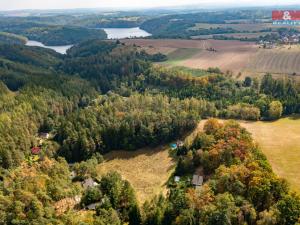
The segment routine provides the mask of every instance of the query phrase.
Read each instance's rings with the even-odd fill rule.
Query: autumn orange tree
[[[185,152],[181,151],[179,157],[180,158],[176,172],[180,171],[183,180],[188,180],[183,177],[190,177],[194,171],[198,171],[202,168],[205,184],[199,189],[194,189],[188,181],[185,184],[170,186],[170,194],[166,202],[171,208],[179,202],[185,203],[180,210],[163,211],[168,221],[172,221],[177,224],[265,224],[265,221],[272,221],[272,224],[295,224],[298,220],[300,216],[300,198],[294,193],[292,194],[286,181],[275,175],[265,157],[254,142],[250,134],[237,123],[233,121],[229,121],[222,123],[215,119],[210,119],[206,123],[202,132],[196,135],[194,142]],[[184,168],[191,167],[188,171]]]

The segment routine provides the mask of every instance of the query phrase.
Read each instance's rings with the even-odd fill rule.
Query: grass
[[[154,149],[147,148],[132,152],[124,151],[116,151],[108,153],[105,157],[105,162],[97,166],[97,171],[100,176],[105,174],[110,171],[115,171],[121,174],[123,178],[129,181],[132,185],[136,192],[139,203],[141,204],[150,199],[155,195],[162,193],[166,193],[166,183],[173,172],[175,168],[175,162],[170,156],[168,151],[169,149],[168,144]],[[275,173],[281,177],[285,178],[291,185],[292,190],[300,191],[300,175],[299,171],[300,167],[300,116],[284,118],[273,122],[251,122],[239,121],[242,126],[252,133],[254,140],[258,142],[263,152],[267,157]],[[185,143],[189,145],[197,133],[202,130],[205,120],[202,120],[194,131],[185,137]]]
[[[150,200],[153,196],[158,194],[167,192],[166,183],[173,172],[175,168],[175,163],[169,155],[169,148],[166,144],[166,146],[161,146],[154,149],[147,148],[135,151],[130,152],[126,151],[115,151],[108,153],[105,157],[105,162],[99,165],[97,169],[99,176],[103,175],[110,171],[115,171],[121,174],[122,177],[130,182],[136,192],[138,200],[140,204],[144,203],[146,200]]]
[[[275,173],[281,177],[286,178],[291,185],[292,189],[299,192],[300,190],[300,123],[300,117],[287,117],[274,122],[241,122],[241,125],[251,132],[254,138],[259,144],[262,150],[267,157]]]
[[[179,71],[178,70],[184,73],[188,74],[192,76],[197,77],[205,76],[209,74],[206,70],[200,69],[195,69],[187,67],[181,66],[176,66],[171,68],[175,70]]]
[[[176,66],[180,64],[181,62],[190,58],[197,54],[200,50],[199,49],[189,48],[180,48],[174,51],[169,54],[168,55],[168,59],[167,61],[162,64],[164,64],[172,66]]]

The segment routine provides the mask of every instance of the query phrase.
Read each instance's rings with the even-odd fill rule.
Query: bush
[[[238,105],[233,105],[228,107],[227,112],[227,117],[230,118],[236,119],[253,120],[259,120],[260,118],[260,109],[254,106],[246,104],[236,104]]]
[[[278,119],[282,116],[283,108],[282,103],[279,101],[272,101],[269,106],[268,115],[270,120],[274,120]]]

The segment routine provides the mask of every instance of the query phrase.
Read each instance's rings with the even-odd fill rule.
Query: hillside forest
[[[214,119],[209,119],[200,133],[189,143],[184,143],[173,156],[176,163],[176,169],[168,183],[168,194],[159,196],[139,205],[133,187],[118,174],[113,172],[101,177],[97,176],[96,165],[103,163],[103,155],[114,150],[134,151],[147,146],[153,147],[173,141],[192,131],[201,119],[216,117],[228,119],[261,120],[274,120],[300,111],[300,85],[295,81],[287,78],[275,79],[268,73],[260,80],[248,77],[241,81],[233,79],[230,74],[222,72],[216,68],[210,68],[203,76],[195,77],[179,69],[169,69],[152,64],[158,58],[134,46],[127,46],[117,41],[102,41],[98,39],[80,42],[69,49],[65,56],[48,49],[0,43],[0,224],[112,224],[146,225],[255,224],[296,224],[300,217],[300,197],[291,191],[287,182],[274,174],[268,162],[248,132],[233,121],[221,123]],[[189,181],[193,173],[200,168],[205,181],[201,189],[194,188]],[[179,183],[173,183],[173,175],[183,177]],[[90,179],[98,185],[80,185]],[[86,210],[91,204],[95,204],[94,210]],[[46,138],[40,134],[49,134]]]

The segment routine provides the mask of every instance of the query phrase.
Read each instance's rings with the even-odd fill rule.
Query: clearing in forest
[[[288,180],[291,185],[292,189],[299,192],[300,190],[300,123],[300,119],[299,115],[294,117],[289,117],[281,119],[277,121],[271,122],[241,122],[241,125],[247,129],[248,131],[252,133],[253,137],[259,144],[263,152],[266,156],[276,174]]]
[[[166,194],[166,183],[173,172],[175,168],[175,162],[169,155],[169,148],[167,145],[154,148],[147,148],[135,151],[114,151],[109,153],[104,156],[105,162],[99,165],[97,169],[99,175],[103,175],[111,171],[115,171],[119,173],[122,177],[130,182],[136,192],[139,203],[143,203],[147,200],[149,200],[155,195],[162,193]]]

